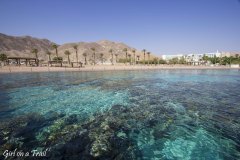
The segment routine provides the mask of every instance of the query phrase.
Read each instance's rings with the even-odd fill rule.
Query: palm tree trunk
[[[134,54],[134,60],[133,64],[135,65],[135,61],[136,63],[135,58],[135,52]]]
[[[76,53],[77,65],[78,63],[78,56],[77,51],[76,49]]]
[[[57,64],[59,62],[58,53],[58,51],[56,47],[56,52],[57,60]]]
[[[112,55],[112,66],[113,64],[113,53]]]
[[[58,51],[56,47],[56,54],[58,60]]]
[[[70,65],[70,58],[68,54],[68,62]]]
[[[85,58],[85,65],[87,65],[86,55]]]
[[[49,60],[48,65],[49,67],[49,65],[51,62],[50,63],[51,59],[50,54],[48,56]]]
[[[39,66],[38,56],[37,52],[35,56],[36,56],[36,65]]]
[[[125,65],[127,62],[127,51],[126,54],[126,58]]]
[[[148,53],[148,66],[149,64],[150,55]]]
[[[145,64],[145,51],[144,53],[144,66]]]

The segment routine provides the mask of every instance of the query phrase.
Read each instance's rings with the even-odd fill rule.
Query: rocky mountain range
[[[41,39],[28,36],[20,36],[22,37],[11,36],[0,33],[0,53],[4,53],[8,56],[21,57],[34,57],[34,53],[31,53],[32,49],[38,49],[38,56],[40,60],[48,60],[48,55],[45,53],[48,51],[52,52],[51,57],[56,57],[55,51],[52,47],[52,44],[56,44],[46,39]],[[92,42],[84,42],[68,43],[60,45],[58,45],[58,53],[61,58],[62,56],[64,60],[67,60],[67,56],[63,53],[67,50],[69,50],[71,54],[70,57],[71,61],[76,61],[76,52],[73,46],[77,44],[79,60],[83,62],[84,58],[83,53],[87,53],[87,59],[89,60],[92,58],[93,52],[90,48],[95,48],[96,55],[96,59],[97,61],[100,57],[101,53],[103,54],[103,59],[104,57],[105,62],[110,62],[111,58],[111,53],[109,53],[110,48],[111,49],[113,50],[113,55],[118,54],[118,59],[124,59],[125,57],[125,52],[123,52],[123,48],[127,48],[129,54],[133,55],[132,50],[135,50],[134,48],[127,45],[123,43],[109,41],[107,40],[100,40],[102,41]],[[136,50],[136,57],[138,54],[142,60],[143,58],[143,54],[140,50]],[[151,55],[151,58],[153,58],[153,55]],[[147,60],[147,56],[146,54],[146,58]]]

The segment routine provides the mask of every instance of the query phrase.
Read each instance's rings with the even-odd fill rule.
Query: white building
[[[210,57],[210,58],[214,58],[216,56],[217,57],[221,57],[221,53],[217,51],[217,52],[206,53],[203,55]]]
[[[188,54],[184,56],[185,61],[189,64],[196,65],[198,65],[203,64],[203,60],[202,59],[204,55],[205,54]]]
[[[178,54],[176,55],[162,55],[162,59],[166,61],[168,61],[174,58],[178,58],[179,59],[185,56],[182,54]]]
[[[216,51],[218,52],[213,52],[201,54],[187,54],[183,55],[185,54],[169,55],[162,55],[162,59],[168,62],[170,60],[174,58],[178,58],[179,59],[184,58],[187,63],[193,65],[202,65],[207,63],[203,60],[204,55],[205,56],[206,56],[210,58],[218,57],[229,56],[229,57],[233,55],[233,54],[225,52],[220,53],[222,52]],[[239,57],[240,53],[238,52],[237,51],[234,55],[234,56],[238,55]]]

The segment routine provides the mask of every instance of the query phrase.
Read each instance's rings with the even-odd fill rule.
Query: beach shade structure
[[[11,62],[14,62],[15,64],[20,66],[22,61],[23,62],[24,62],[27,67],[29,65],[34,66],[38,66],[39,62],[40,61],[36,58],[26,57],[7,57],[7,62],[8,66]]]
[[[64,66],[63,65],[63,58],[61,57],[54,57],[52,61],[49,61],[49,63],[52,67],[52,65],[58,66],[60,63],[60,67]]]
[[[80,62],[71,62],[71,67],[74,67],[74,64],[78,65],[76,66],[80,68],[84,66],[81,65],[84,63]]]

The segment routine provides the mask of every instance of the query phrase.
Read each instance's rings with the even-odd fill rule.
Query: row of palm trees
[[[128,60],[130,64],[136,64],[136,57],[138,62],[140,58],[140,55],[138,55],[136,56],[136,51],[135,49],[131,50],[132,54],[133,54],[133,58],[131,58],[132,56],[127,48],[124,48],[123,51],[125,54],[126,55],[124,63],[126,64]],[[114,64],[113,59],[114,61],[114,56],[115,54],[116,64],[118,61],[118,56],[117,52],[116,54],[113,53],[113,49],[110,49],[109,52],[111,55],[111,61],[112,65]],[[149,66],[150,56],[151,53],[146,51],[146,49],[144,49],[142,50],[143,54],[143,64],[146,64],[145,57],[147,53],[148,56],[148,64]],[[55,58],[57,62],[60,61],[60,58],[58,54],[58,45],[56,44],[52,44],[52,48],[54,49],[56,54],[56,58]],[[91,48],[92,53],[93,63],[91,64],[95,65],[96,63],[96,50],[93,46],[93,48]],[[78,51],[78,47],[77,45],[73,45],[74,51],[75,49],[76,59],[77,63],[79,63]],[[70,58],[71,53],[69,50],[65,50],[64,54],[68,57],[68,61],[69,65],[71,63]],[[32,52],[35,56],[38,61],[38,49],[34,48],[33,50],[32,48]],[[51,61],[51,54],[52,54],[48,49],[45,54],[49,56],[48,57],[49,61]],[[83,53],[85,64],[86,66],[87,64],[87,55],[89,55],[85,52]],[[102,53],[100,53],[100,58],[103,65],[103,63],[104,57],[103,59],[104,54]]]
[[[146,49],[144,49],[142,50],[144,59],[143,60],[143,64],[146,64],[145,57],[146,53],[148,56],[148,66],[150,61],[150,56],[151,52],[146,52]],[[131,54],[128,54],[128,50],[129,49],[125,48],[124,47],[123,52],[125,52],[126,55],[125,62],[126,63],[129,57],[130,64],[132,59],[131,58]],[[133,64],[136,64],[136,54],[135,56],[136,50],[134,50],[136,49],[132,50],[133,56]],[[137,55],[137,59],[139,62],[140,56],[140,55]]]

